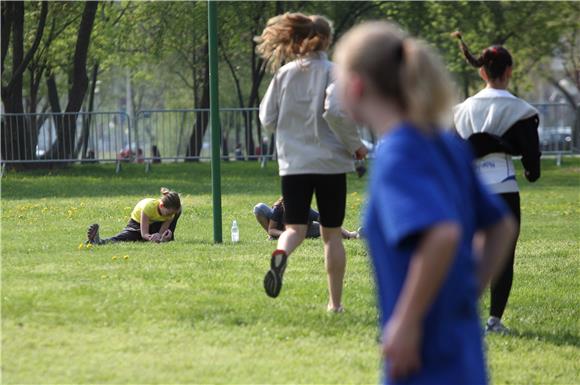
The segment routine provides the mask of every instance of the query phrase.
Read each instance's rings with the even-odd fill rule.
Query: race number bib
[[[482,182],[487,185],[495,185],[515,178],[515,169],[510,155],[495,153],[486,156],[477,160],[475,163],[476,172],[480,175]]]

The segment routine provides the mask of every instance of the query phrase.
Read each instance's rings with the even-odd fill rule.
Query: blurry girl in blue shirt
[[[385,361],[385,384],[485,384],[487,380],[482,344],[481,327],[477,309],[478,296],[494,274],[503,264],[514,235],[515,224],[501,201],[489,194],[473,172],[471,151],[461,139],[438,129],[438,124],[450,110],[452,96],[450,79],[440,60],[427,46],[387,23],[375,22],[356,27],[343,37],[337,47],[338,78],[343,106],[353,119],[369,127],[380,137],[382,142],[376,154],[369,189],[369,200],[365,217],[366,234],[376,278],[382,330],[382,351]],[[481,255],[473,255],[473,240],[476,230],[486,235]]]

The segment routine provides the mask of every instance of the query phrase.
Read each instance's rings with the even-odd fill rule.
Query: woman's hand
[[[149,234],[149,241],[154,242],[160,242],[162,238],[160,234],[159,233]]]
[[[358,149],[355,152],[355,156],[357,160],[361,160],[365,159],[368,154],[368,150],[366,146],[363,145]]]
[[[167,242],[171,240],[172,235],[172,231],[168,229],[162,234],[162,242]]]
[[[421,365],[420,348],[422,337],[421,323],[407,322],[394,315],[385,327],[383,335],[382,352],[383,356],[387,361],[387,374],[391,380],[401,380],[409,376],[420,369]]]

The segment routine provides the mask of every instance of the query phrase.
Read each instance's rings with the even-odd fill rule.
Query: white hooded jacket
[[[314,52],[303,58],[292,61],[279,69],[273,78],[260,105],[260,122],[268,130],[277,134],[276,140],[280,175],[307,174],[336,174],[354,171],[353,153],[362,145],[356,125],[345,116],[340,107],[333,77],[333,66],[324,52]]]

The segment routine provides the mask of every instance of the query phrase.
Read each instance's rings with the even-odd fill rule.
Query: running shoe
[[[87,234],[87,244],[101,244],[101,240],[99,234],[99,224],[93,224],[88,227]]]
[[[489,317],[488,321],[487,322],[485,331],[487,335],[488,334],[492,333],[494,334],[507,335],[511,332],[510,331],[506,326],[502,324],[500,319],[496,317]]]
[[[264,278],[264,288],[267,295],[275,299],[279,294],[281,290],[282,286],[283,275],[286,267],[287,261],[287,257],[286,253],[282,250],[275,250],[272,255],[271,260],[271,268],[266,274]]]

